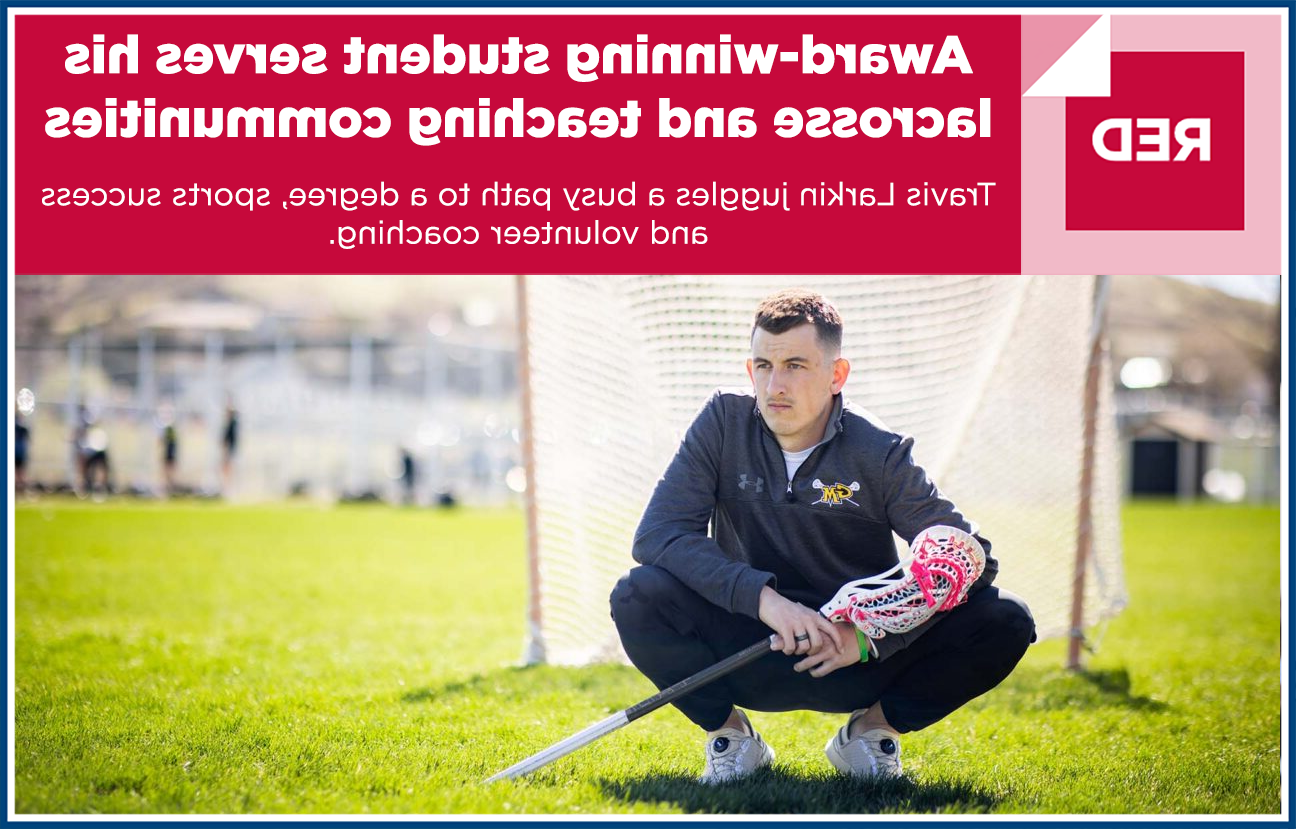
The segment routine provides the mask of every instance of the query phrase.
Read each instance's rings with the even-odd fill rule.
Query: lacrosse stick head
[[[906,557],[895,567],[881,574],[845,584],[819,612],[831,621],[850,621],[870,640],[907,632],[927,621],[938,612],[950,610],[966,601],[968,591],[984,571],[986,557],[984,550],[974,536],[960,529],[942,525],[928,528],[916,536]]]

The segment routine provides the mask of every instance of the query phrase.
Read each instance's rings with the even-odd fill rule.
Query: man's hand
[[[799,672],[809,671],[812,677],[821,678],[840,668],[860,662],[860,653],[854,627],[851,623],[834,623],[838,636],[830,641],[830,645],[817,653],[811,654],[797,663],[793,668]]]
[[[855,639],[853,634],[839,641],[842,634],[837,627],[813,609],[787,599],[766,585],[760,593],[758,611],[760,620],[776,632],[778,637],[773,646],[773,650],[781,650],[785,655],[808,654],[818,654],[826,647],[834,652],[853,645]]]

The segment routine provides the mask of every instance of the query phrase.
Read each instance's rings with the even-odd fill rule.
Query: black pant
[[[774,653],[677,701],[675,705],[691,720],[708,732],[721,728],[734,706],[763,711],[811,710],[842,714],[881,703],[886,718],[899,733],[922,729],[999,684],[1013,670],[1035,637],[1033,617],[1020,598],[992,586],[976,593],[904,649],[883,659],[841,668],[820,679],[792,669],[802,657]],[[611,596],[612,613],[624,648],[634,665],[662,689],[770,635],[771,630],[758,620],[725,611],[702,598],[662,568],[639,565],[619,581]]]

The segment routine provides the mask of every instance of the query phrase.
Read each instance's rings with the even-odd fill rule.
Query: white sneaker
[[[751,735],[739,729],[725,728],[708,738],[705,746],[706,766],[700,782],[707,784],[716,784],[741,779],[772,763],[776,754],[753,728]]]
[[[899,734],[889,729],[881,727],[867,730],[853,738],[848,738],[850,725],[863,711],[853,713],[847,724],[830,738],[825,748],[825,753],[834,767],[844,774],[859,778],[894,778],[903,775]]]

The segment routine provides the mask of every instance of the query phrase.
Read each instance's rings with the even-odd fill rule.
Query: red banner
[[[17,273],[588,273],[615,272],[1014,273],[1021,269],[1020,18],[1015,16],[147,15],[34,15],[15,19],[15,252]]]

